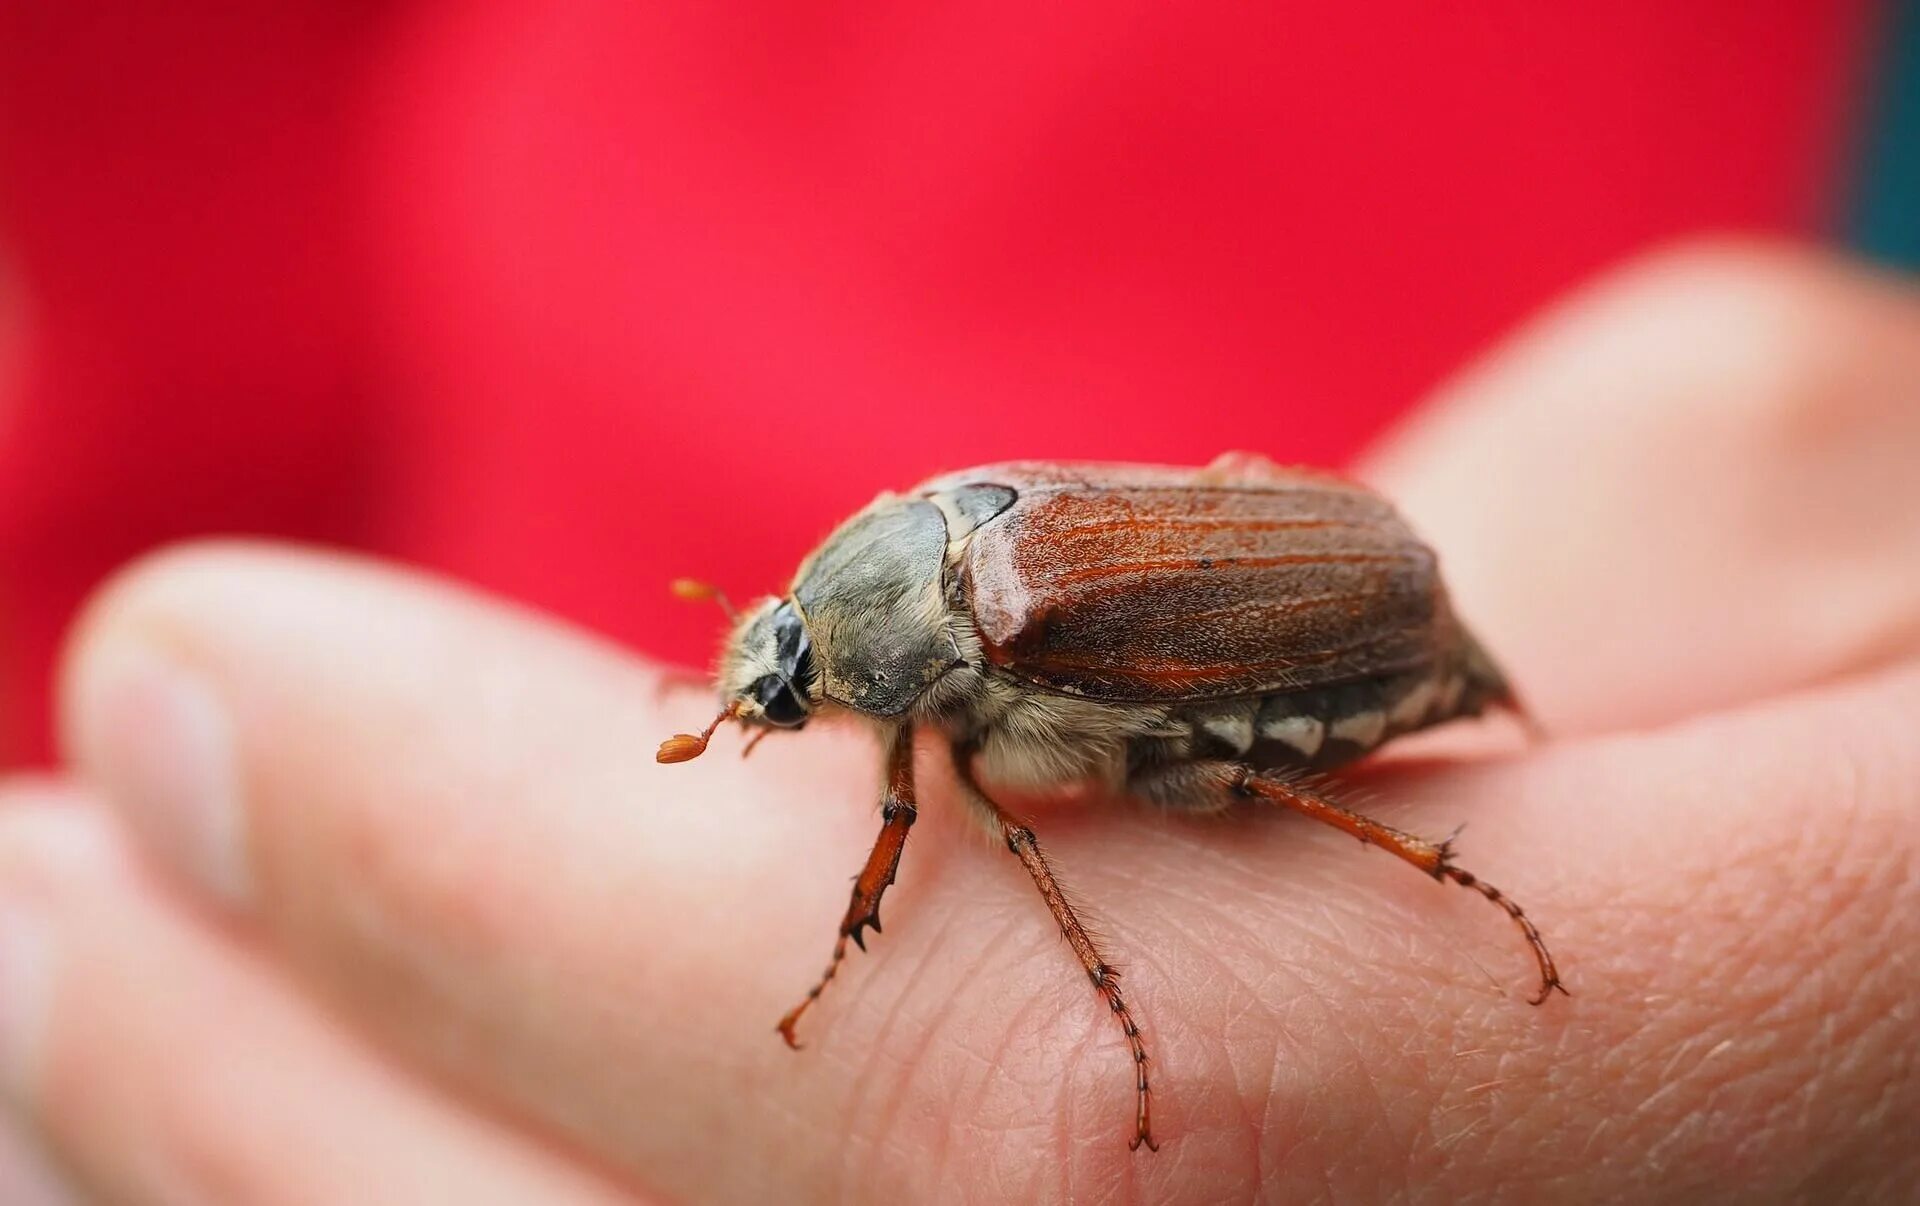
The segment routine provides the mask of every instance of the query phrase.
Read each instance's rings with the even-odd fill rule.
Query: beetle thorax
[[[818,697],[879,719],[903,719],[918,698],[961,658],[949,630],[945,580],[948,533],[942,513],[927,501],[885,496],[836,530],[800,568],[791,593],[792,605],[804,620],[813,645]]]

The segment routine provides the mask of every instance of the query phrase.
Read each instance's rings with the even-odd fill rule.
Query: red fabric
[[[1199,461],[1228,446],[1336,463],[1507,324],[1584,273],[1649,242],[1703,227],[1817,230],[1843,135],[1864,5],[1495,2],[1463,12],[1402,0],[1273,12],[1247,4],[930,5],[355,4],[326,0],[238,6],[0,2],[0,235],[10,262],[0,384],[0,734],[12,760],[46,756],[45,679],[55,640],[85,589],[141,548],[197,532],[245,530],[348,543],[404,555],[553,609],[656,653],[699,662],[717,636],[717,616],[667,599],[668,576],[709,576],[742,595],[773,588],[834,520],[879,489],[987,458],[1060,455]]]

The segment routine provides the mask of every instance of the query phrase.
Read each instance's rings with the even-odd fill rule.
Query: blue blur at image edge
[[[1851,245],[1874,260],[1920,270],[1920,0],[1885,0],[1868,83],[1869,92],[1861,150],[1847,231]]]

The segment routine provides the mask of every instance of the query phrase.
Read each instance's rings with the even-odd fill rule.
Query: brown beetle
[[[1541,936],[1516,903],[1452,862],[1450,846],[1401,833],[1340,806],[1300,777],[1352,761],[1399,735],[1516,701],[1501,672],[1451,612],[1434,555],[1376,493],[1324,474],[1280,468],[1249,454],[1228,454],[1203,470],[1113,464],[1007,463],[941,476],[904,495],[885,495],[837,529],[802,565],[787,596],[762,600],[736,622],[719,673],[724,710],[701,736],[677,735],[660,746],[660,762],[697,757],[720,722],[799,729],[817,709],[836,707],[870,718],[885,736],[887,772],[880,836],[856,883],[825,973],[778,1026],[790,1046],[798,1019],[836,973],[850,940],[863,948],[916,816],[911,734],[926,725],[947,738],[966,799],[1025,867],[1130,1045],[1136,1070],[1135,1146],[1153,1147],[1146,1049],[1109,965],[1063,893],[1029,826],[990,799],[980,781],[1032,790],[1086,782],[1166,808],[1216,810],[1253,798],[1290,808],[1389,851],[1431,875],[1475,890],[1505,910],[1523,931],[1540,968],[1539,1003],[1562,984]]]

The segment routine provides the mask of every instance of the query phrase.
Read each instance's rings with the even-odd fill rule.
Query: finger
[[[189,918],[139,875],[101,813],[42,788],[13,788],[0,808],[0,910],[4,911],[5,1002],[0,1047],[10,1104],[29,1119],[65,1170],[94,1199],[116,1202],[604,1202],[620,1200],[610,1187],[407,1082],[355,1045],[276,982],[244,948]]]
[[[1814,1183],[1835,1200],[1897,1201],[1920,1176],[1920,1157],[1910,1139],[1920,1100],[1912,1058],[1920,1011],[1920,749],[1910,730],[1920,706],[1920,663],[1909,664],[1651,733],[1560,745],[1524,761],[1459,765],[1436,775],[1386,771],[1373,785],[1414,819],[1474,807],[1461,858],[1519,870],[1514,879],[1560,957],[1573,998],[1503,1037],[1495,1053],[1477,1051],[1474,995],[1458,980],[1431,1003],[1454,1039],[1412,1044],[1415,1058],[1453,1084],[1430,1100],[1427,1165],[1461,1162],[1506,1185],[1537,1176],[1567,1200],[1793,1199]],[[1439,1200],[1472,1196],[1454,1167],[1421,1182]],[[1408,908],[1400,932],[1425,945],[1429,919]],[[1458,959],[1430,949],[1429,982]]]
[[[811,728],[805,741],[769,741],[747,764],[732,756],[731,730],[693,767],[660,767],[651,756],[658,738],[711,715],[706,689],[664,697],[658,676],[596,644],[451,589],[349,560],[217,547],[162,558],[134,572],[90,612],[71,659],[66,706],[73,756],[143,836],[214,898],[255,918],[338,1006],[440,1078],[617,1160],[668,1192],[714,1196],[729,1183],[774,1193],[786,1157],[819,1166],[837,1160],[846,1118],[823,1109],[819,1053],[804,1067],[773,1038],[773,1024],[823,956],[851,874],[870,839],[878,786],[859,735]],[[940,823],[916,832],[919,876],[933,871]],[[818,931],[780,923],[799,909],[823,919]]]
[[[1550,730],[1562,733],[1653,724],[1884,664],[1920,650],[1920,388],[1920,298],[1905,283],[1814,253],[1721,244],[1666,253],[1603,279],[1531,325],[1444,393],[1427,413],[1374,456],[1368,469],[1440,550],[1460,611],[1501,658]]]

